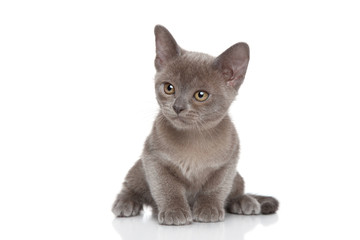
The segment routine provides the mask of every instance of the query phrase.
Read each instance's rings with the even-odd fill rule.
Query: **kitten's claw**
[[[177,209],[168,209],[164,211],[160,211],[158,216],[158,220],[160,224],[165,225],[186,225],[191,223],[192,221],[192,216],[190,210],[179,208],[175,208]]]
[[[193,211],[193,217],[194,221],[201,222],[214,222],[223,221],[225,216],[225,212],[223,208],[220,208],[216,206],[206,205],[205,206],[195,207]]]
[[[126,217],[135,216],[139,214],[142,208],[142,205],[136,202],[132,201],[126,201],[116,200],[114,204],[113,205],[112,211],[116,217]]]

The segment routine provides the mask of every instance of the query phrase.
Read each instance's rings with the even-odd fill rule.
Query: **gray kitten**
[[[161,109],[154,123],[152,131],[146,140],[142,156],[128,172],[122,189],[113,205],[112,211],[116,216],[125,217],[138,215],[144,205],[150,205],[157,216],[160,224],[169,225],[180,225],[189,224],[193,221],[202,222],[215,222],[224,220],[225,211],[236,214],[271,214],[277,211],[279,203],[275,198],[255,195],[244,194],[244,181],[236,170],[239,152],[239,140],[235,128],[228,115],[228,109],[235,98],[244,79],[249,60],[249,46],[245,43],[237,43],[216,58],[206,54],[187,51],[181,48],[167,29],[159,25],[155,27],[156,45],[156,54],[155,65],[157,72],[155,78],[155,88],[157,100]]]

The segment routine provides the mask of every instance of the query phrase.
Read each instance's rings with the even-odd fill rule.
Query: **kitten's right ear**
[[[182,51],[169,31],[164,27],[160,25],[156,25],[154,30],[155,34],[156,47],[156,51],[155,66],[157,71],[160,71],[165,66],[172,60],[176,57],[181,55],[181,51]]]
[[[224,78],[227,82],[228,86],[231,86],[238,90],[244,79],[249,61],[249,47],[245,42],[241,42],[232,46],[215,59],[214,64],[213,62],[213,67],[218,70],[222,73]]]

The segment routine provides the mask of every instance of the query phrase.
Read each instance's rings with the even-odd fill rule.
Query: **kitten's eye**
[[[202,102],[208,99],[209,95],[207,92],[203,91],[197,91],[194,96],[196,100]]]
[[[164,92],[169,95],[173,94],[175,93],[175,89],[173,85],[169,83],[165,83],[164,86]]]

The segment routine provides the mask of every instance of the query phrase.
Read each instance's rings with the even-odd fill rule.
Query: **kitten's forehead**
[[[182,84],[188,86],[196,86],[207,85],[211,80],[214,76],[214,70],[212,67],[215,58],[209,55],[201,53],[193,52],[187,52],[181,56],[168,66],[167,72],[172,75],[172,77],[178,81],[181,81]]]
[[[213,61],[214,63],[215,58],[209,55],[203,53],[191,52],[186,52],[185,54],[178,58],[178,62],[177,60],[176,63],[175,67],[177,67],[179,71],[191,76],[200,76],[198,75],[203,74],[205,75],[210,73],[213,71],[212,67]]]

